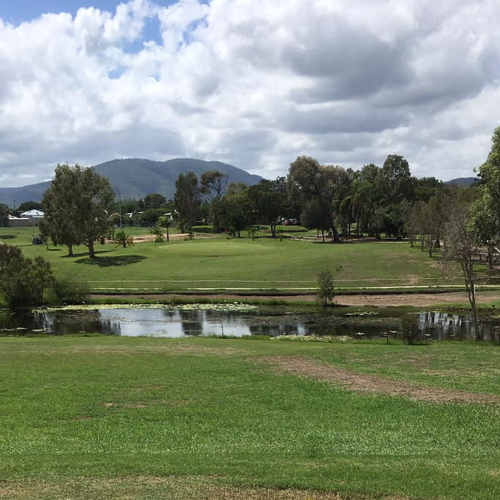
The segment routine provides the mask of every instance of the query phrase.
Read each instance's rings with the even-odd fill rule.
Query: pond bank
[[[151,302],[162,302],[181,303],[193,301],[216,302],[232,301],[236,302],[270,304],[276,303],[289,304],[315,303],[316,298],[314,294],[301,295],[233,294],[216,293],[212,294],[200,293],[181,294],[171,293],[138,293],[132,294],[114,293],[106,294],[90,294],[90,301],[98,303],[105,302],[110,303],[114,301],[118,303]],[[338,294],[335,298],[335,303],[340,306],[377,307],[424,307],[440,305],[459,306],[468,307],[468,299],[466,292],[433,292],[431,293],[392,293],[388,294],[380,293]],[[478,300],[479,304],[486,305],[496,302],[500,302],[500,292],[484,292],[479,295]]]

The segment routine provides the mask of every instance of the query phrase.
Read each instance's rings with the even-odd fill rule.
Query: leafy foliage
[[[114,241],[117,246],[121,246],[125,248],[133,246],[134,242],[133,236],[129,235],[126,234],[125,231],[121,230],[115,233],[114,237]]]
[[[57,166],[55,173],[55,177],[52,183],[45,193],[42,201],[45,217],[40,227],[42,234],[52,239],[54,243],[67,245],[69,249],[69,255],[72,255],[72,246],[84,243],[88,248],[90,257],[95,258],[94,243],[99,240],[104,238],[110,225],[109,214],[111,205],[114,199],[114,194],[107,179],[99,175],[91,168],[83,168],[77,165],[71,166],[66,164]]]
[[[54,279],[50,264],[38,255],[34,260],[23,257],[21,251],[17,248],[2,244],[0,244],[0,289],[4,294],[8,305],[13,308],[35,306],[43,304],[45,290],[54,283]]]
[[[334,286],[333,272],[328,269],[323,269],[318,272],[317,277],[318,290],[317,295],[317,299],[318,303],[325,307],[329,305],[333,300],[335,295]]]

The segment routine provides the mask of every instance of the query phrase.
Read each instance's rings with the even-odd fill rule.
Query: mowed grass
[[[269,237],[261,237],[254,241],[250,238],[202,238],[191,241],[177,240],[168,244],[140,243],[131,248],[116,248],[113,244],[97,245],[97,257],[93,261],[87,257],[85,247],[76,247],[74,259],[66,257],[66,247],[31,246],[32,229],[0,228],[0,239],[10,244],[21,246],[25,255],[29,257],[41,255],[50,261],[57,277],[68,277],[89,282],[93,288],[183,290],[194,288],[239,288],[299,290],[316,287],[316,275],[319,269],[329,268],[334,271],[337,286],[341,288],[410,285],[434,285],[442,282],[437,258],[431,259],[417,248],[412,248],[406,243],[382,242],[342,244],[318,243],[273,239]]]
[[[265,361],[270,357],[305,358],[418,384],[500,395],[500,349],[495,345],[446,343],[420,347],[361,342],[325,344],[255,340],[187,339],[179,340],[90,336],[86,337],[0,338],[0,498],[75,499],[237,498],[440,499],[497,499],[500,494],[500,404],[424,402],[385,394],[357,394],[334,384],[281,372]],[[405,363],[413,368],[407,372],[401,368]]]

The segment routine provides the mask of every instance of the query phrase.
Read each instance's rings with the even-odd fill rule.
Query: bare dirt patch
[[[156,240],[156,235],[148,234],[143,234],[145,235],[134,236],[134,241],[133,239],[134,244],[139,243],[148,242],[152,242]],[[189,237],[189,233],[178,233],[176,234],[170,234],[169,237],[170,240],[183,240]],[[206,234],[195,234],[193,239],[203,239],[210,238],[213,236]],[[164,237],[166,240],[166,233],[164,233]]]
[[[453,292],[449,293],[376,294],[336,295],[335,304],[346,306],[371,306],[380,307],[403,306],[430,307],[440,304],[468,303],[467,293],[463,292]],[[266,302],[278,301],[289,302],[315,302],[317,297],[313,294],[295,295],[245,295],[227,293],[223,294],[212,294],[218,300],[225,300],[237,302],[242,300]],[[183,300],[187,298],[195,300],[201,298],[205,299],[209,295],[205,293],[201,294],[151,294],[145,293],[125,295],[132,301],[136,299],[144,299],[160,301],[167,300]],[[478,297],[478,302],[483,303],[500,300],[500,293],[496,294],[483,294]],[[95,299],[112,298],[113,294],[91,294]],[[123,298],[124,296],[117,293],[116,297]]]
[[[159,354],[167,356],[205,356],[209,355],[218,356],[230,356],[246,352],[239,349],[231,347],[213,347],[193,345],[168,343],[163,345],[143,345],[139,346],[125,345],[77,345],[56,347],[52,348],[48,354],[86,354],[131,356],[143,354]]]
[[[140,409],[147,408],[147,406],[143,404],[139,403],[126,403],[110,402],[106,402],[102,404],[107,408],[111,407],[124,408],[129,408]]]
[[[134,500],[154,498],[158,499],[181,500],[303,500],[360,500],[374,498],[363,495],[351,494],[344,496],[334,492],[329,492],[293,489],[281,489],[257,487],[252,488],[219,484],[211,478],[195,477],[186,477],[180,478],[170,477],[137,476],[139,477],[114,478],[110,479],[94,478],[90,479],[78,478],[57,483],[31,480],[25,481],[0,481],[0,499],[19,500],[32,500],[36,499],[53,500],[88,500],[98,498],[102,500]],[[403,500],[403,497],[385,496],[376,496],[381,500]]]
[[[339,305],[356,306],[374,306],[379,307],[402,306],[415,306],[419,307],[432,306],[439,304],[443,304],[468,303],[468,298],[466,292],[454,292],[450,293],[437,293],[429,294],[423,293],[401,294],[371,295],[372,294],[349,295],[340,295],[336,296],[336,301]],[[479,303],[490,302],[496,300],[500,300],[500,294],[484,294],[478,298]],[[297,297],[296,300],[302,300]]]
[[[438,403],[453,402],[478,403],[491,403],[500,404],[500,397],[491,395],[420,386],[406,382],[393,380],[374,375],[357,373],[330,365],[324,365],[308,358],[283,356],[279,357],[258,358],[259,360],[270,364],[280,371],[303,377],[312,378],[332,383],[356,392],[383,394],[406,397],[413,400],[434,402]]]

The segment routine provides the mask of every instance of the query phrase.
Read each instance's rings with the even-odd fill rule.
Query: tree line
[[[432,211],[448,196],[452,196],[456,188],[449,186],[434,178],[417,179],[411,175],[409,164],[403,156],[389,155],[381,168],[371,163],[358,171],[337,166],[323,165],[313,158],[305,156],[298,157],[290,166],[288,175],[271,180],[262,180],[252,187],[241,183],[227,183],[227,177],[219,172],[207,172],[199,178],[192,173],[181,174],[177,181],[173,205],[177,210],[180,227],[190,232],[196,221],[202,220],[210,224],[215,232],[226,231],[239,236],[242,231],[255,224],[269,225],[271,237],[276,237],[278,225],[285,220],[297,221],[307,228],[317,230],[332,241],[339,242],[341,236],[370,236],[379,238],[383,235],[399,238],[421,229],[416,227],[414,207],[426,207],[427,212]]]
[[[381,167],[370,163],[358,170],[332,165],[323,165],[313,158],[301,155],[291,164],[287,175],[271,180],[264,179],[252,187],[241,183],[230,183],[226,175],[217,171],[204,172],[201,176],[188,172],[178,175],[173,201],[158,193],[153,193],[140,200],[117,200],[108,180],[89,168],[61,164],[56,168],[54,180],[44,195],[41,206],[46,215],[40,226],[43,237],[68,246],[68,254],[72,256],[74,245],[87,245],[90,258],[95,257],[95,243],[109,238],[113,227],[122,226],[125,221],[139,216],[146,225],[162,228],[169,226],[172,217],[181,232],[191,233],[197,224],[211,225],[213,232],[227,232],[235,236],[256,225],[268,225],[271,237],[276,237],[278,226],[286,220],[301,224],[307,228],[316,230],[328,241],[337,242],[343,237],[408,237],[412,245],[417,243],[431,255],[441,244],[450,212],[450,204],[460,198],[474,213],[473,222],[479,240],[491,249],[498,243],[500,231],[500,216],[496,209],[500,200],[500,175],[490,166],[497,153],[492,152],[488,163],[480,168],[480,180],[474,187],[465,189],[447,185],[432,177],[418,179],[412,176],[408,161],[400,155],[389,155]],[[498,142],[498,129],[493,139]]]

